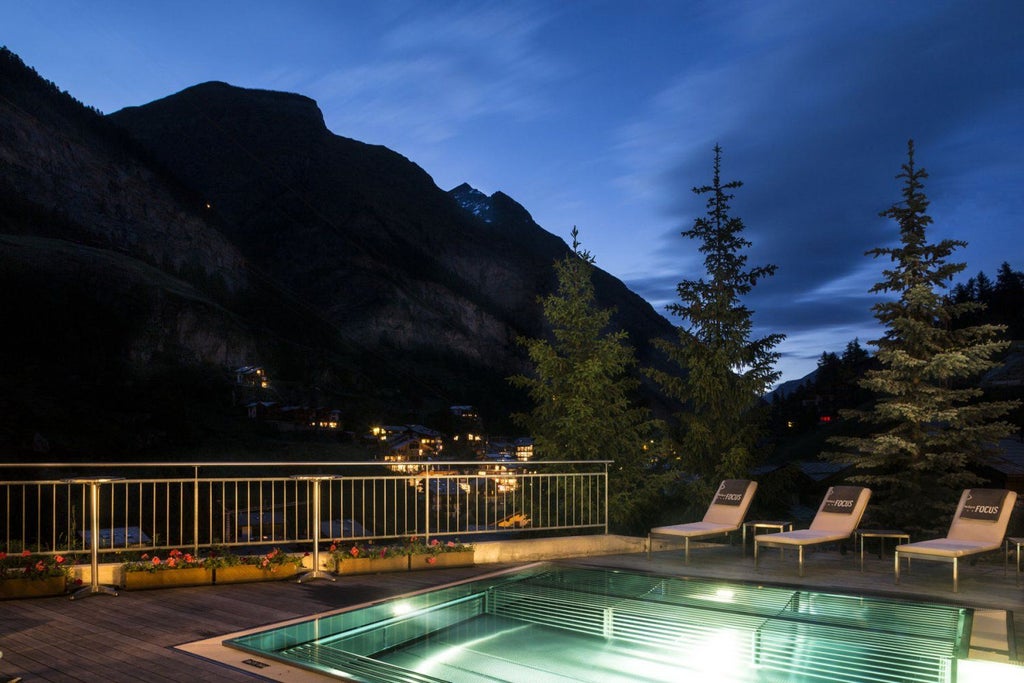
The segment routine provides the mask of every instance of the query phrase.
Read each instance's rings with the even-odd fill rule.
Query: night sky
[[[948,237],[969,241],[952,259],[968,263],[964,278],[982,271],[993,277],[1002,261],[1024,270],[1024,48],[1024,1],[699,1],[305,2],[220,1],[164,3],[0,0],[0,41],[46,78],[86,104],[107,113],[159,99],[202,81],[219,80],[239,86],[301,93],[317,100],[333,133],[392,148],[418,164],[446,191],[465,181],[487,194],[501,190],[523,204],[541,226],[567,240],[574,224],[598,263],[664,312],[679,281],[703,274],[697,245],[679,236],[705,208],[689,188],[710,182],[714,144],[723,146],[723,181],[743,180],[732,206],[753,244],[748,265],[777,264],[777,275],[760,283],[744,302],[755,311],[756,333],[786,333],[779,367],[788,381],[811,371],[823,351],[841,351],[855,336],[864,344],[879,336],[868,292],[887,264],[863,253],[898,240],[897,226],[877,214],[900,199],[899,173],[909,137],[915,140],[918,164],[927,168],[933,242]]]

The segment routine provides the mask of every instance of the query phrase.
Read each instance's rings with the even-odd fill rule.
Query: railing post
[[[429,544],[430,536],[430,465],[428,462],[426,466],[424,481],[425,495],[424,526],[424,542]]]
[[[604,468],[604,487],[605,491],[604,496],[604,533],[606,536],[609,532],[609,476],[608,463],[605,461]]]
[[[193,554],[198,557],[199,551],[199,488],[198,473],[199,467],[197,464],[194,468],[193,491]]]

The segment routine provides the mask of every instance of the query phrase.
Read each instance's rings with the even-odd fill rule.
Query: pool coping
[[[398,595],[270,623],[251,628],[174,646],[175,650],[250,674],[273,680],[301,683],[322,683],[328,680],[336,681],[345,679],[312,671],[272,657],[259,657],[249,652],[225,645],[223,641],[311,620],[340,614],[396,600],[405,599],[421,594],[496,577],[551,563],[544,560],[531,563],[474,576],[437,586],[428,587]]]

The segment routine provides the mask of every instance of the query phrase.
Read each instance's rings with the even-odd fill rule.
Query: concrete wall
[[[562,537],[497,541],[473,543],[475,552],[475,564],[481,564],[547,560],[574,557],[634,553],[646,552],[646,538],[611,535],[589,535]]]

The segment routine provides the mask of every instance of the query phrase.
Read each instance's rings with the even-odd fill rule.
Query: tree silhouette
[[[945,529],[961,489],[983,483],[971,466],[983,463],[993,452],[998,441],[1012,431],[1012,426],[1000,419],[1018,404],[1014,401],[982,401],[977,381],[982,373],[996,366],[992,357],[1008,345],[997,339],[1004,327],[986,324],[957,328],[954,324],[960,317],[977,312],[983,305],[974,301],[958,302],[943,294],[954,275],[964,270],[964,264],[947,261],[953,252],[967,244],[959,239],[928,243],[926,230],[932,221],[927,212],[929,202],[923,191],[924,169],[915,166],[913,140],[908,143],[908,159],[897,178],[903,179],[903,200],[880,214],[899,224],[900,246],[874,249],[868,255],[890,258],[891,265],[870,292],[896,295],[874,304],[875,315],[885,330],[881,339],[872,342],[880,368],[868,371],[860,384],[877,397],[871,409],[844,410],[843,416],[871,425],[869,435],[835,437],[831,441],[843,451],[826,454],[831,460],[854,463],[854,481],[873,487],[872,514],[878,524],[902,527],[914,535],[933,535]]]
[[[744,251],[752,245],[742,234],[744,225],[741,219],[730,215],[731,190],[742,187],[741,181],[720,182],[721,149],[715,145],[712,184],[693,188],[694,194],[707,196],[706,215],[696,218],[692,228],[681,233],[685,237],[699,242],[707,277],[679,282],[677,290],[681,302],[668,305],[668,311],[686,321],[675,340],[661,340],[655,343],[682,372],[648,371],[668,395],[685,404],[672,426],[672,438],[682,471],[697,476],[695,496],[705,502],[720,479],[748,475],[764,428],[766,413],[760,398],[781,375],[773,367],[779,356],[773,349],[785,337],[777,333],[752,340],[752,312],[740,301],[761,279],[775,274],[775,265],[748,268]]]
[[[516,413],[511,418],[534,438],[538,458],[565,460],[613,460],[609,480],[611,494],[610,517],[613,524],[620,528],[636,530],[638,511],[649,497],[639,491],[648,484],[643,472],[646,459],[644,447],[652,427],[648,411],[635,405],[632,396],[640,381],[629,373],[637,364],[625,331],[607,331],[614,309],[596,309],[592,276],[594,257],[579,247],[578,230],[573,227],[573,251],[555,264],[558,285],[556,292],[540,299],[546,321],[551,331],[551,338],[521,340],[535,369],[533,376],[517,375],[508,379],[513,385],[527,390],[534,404],[530,413]]]

